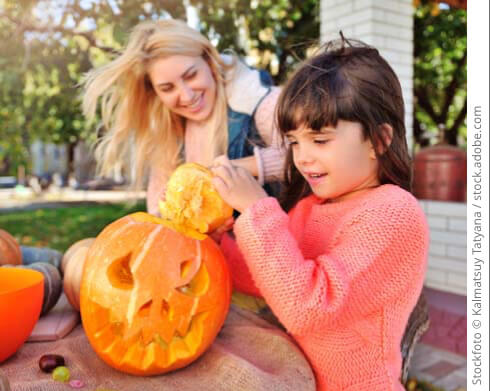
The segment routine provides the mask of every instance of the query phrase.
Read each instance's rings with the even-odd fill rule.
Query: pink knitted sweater
[[[351,199],[336,203],[324,203],[313,195],[301,200],[288,215],[280,207],[275,198],[264,198],[246,210],[237,220],[234,227],[237,243],[227,235],[222,238],[221,247],[231,267],[235,288],[246,293],[263,296],[275,314],[304,351],[316,374],[318,390],[339,391],[372,391],[405,390],[399,381],[402,362],[400,344],[408,318],[421,292],[426,266],[428,243],[428,229],[424,214],[415,198],[409,193],[394,185],[383,185]]]

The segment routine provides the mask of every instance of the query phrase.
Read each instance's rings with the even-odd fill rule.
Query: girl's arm
[[[289,230],[289,217],[280,207],[276,199],[266,198],[254,203],[252,207],[246,209],[236,221],[234,229],[239,247],[245,259],[255,283],[260,292],[281,322],[293,334],[304,335],[324,327],[326,323],[334,321],[339,317],[362,318],[382,309],[385,304],[394,302],[402,296],[417,297],[423,283],[428,235],[423,216],[415,207],[407,204],[402,207],[386,205],[368,211],[364,214],[353,217],[343,230],[337,234],[332,246],[321,255],[313,259],[305,258],[295,238]]]

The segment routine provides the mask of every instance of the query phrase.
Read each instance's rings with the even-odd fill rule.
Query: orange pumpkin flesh
[[[175,231],[162,219],[140,212],[122,218],[107,226],[96,239],[88,252],[81,288],[81,317],[86,334],[95,351],[103,360],[116,369],[136,375],[148,375],[164,373],[184,366],[195,360],[210,346],[224,322],[229,307],[231,294],[231,281],[226,262],[218,246],[209,238],[202,240],[193,239]]]
[[[203,239],[205,234],[212,231],[221,225],[232,216],[233,210],[220,196],[212,184],[213,173],[203,166],[195,163],[185,163],[177,168],[171,176],[167,184],[165,201],[159,201],[159,207],[162,218],[169,220],[176,230],[188,235],[199,239]]]

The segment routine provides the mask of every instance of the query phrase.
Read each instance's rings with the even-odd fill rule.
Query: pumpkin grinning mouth
[[[149,301],[142,306],[140,308],[137,313],[137,316],[145,317],[149,317],[150,315],[150,311],[151,307],[153,304],[153,300],[150,299]],[[169,311],[169,304],[164,300],[161,301],[160,311],[159,311],[162,316],[168,315]]]

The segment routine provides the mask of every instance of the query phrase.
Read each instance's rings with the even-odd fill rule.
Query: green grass
[[[143,201],[133,204],[101,204],[97,203],[55,208],[50,208],[4,213],[0,213],[0,228],[7,231],[15,237],[21,245],[41,247],[49,247],[63,252],[74,242],[87,237],[95,237],[107,225],[117,219],[133,212],[147,210]]]

